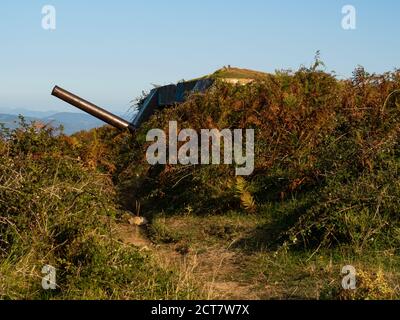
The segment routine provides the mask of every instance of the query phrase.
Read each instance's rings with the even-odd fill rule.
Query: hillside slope
[[[303,264],[311,269],[321,265],[318,259],[325,262],[332,256],[336,257],[321,268],[330,272],[308,273],[300,297],[353,297],[365,298],[394,297],[399,294],[389,283],[398,283],[399,278],[397,249],[400,244],[400,219],[399,213],[400,175],[400,97],[397,93],[400,86],[400,75],[398,71],[381,75],[371,75],[361,68],[356,69],[351,79],[339,81],[332,75],[319,70],[320,63],[316,62],[314,66],[293,72],[279,72],[243,86],[218,81],[212,90],[204,94],[194,94],[183,104],[158,112],[138,132],[136,136],[112,135],[108,132],[98,131],[97,138],[104,142],[105,152],[102,159],[116,164],[112,171],[121,203],[132,210],[139,206],[141,211],[152,223],[151,236],[161,243],[175,243],[178,251],[184,247],[185,252],[210,252],[211,248],[194,235],[198,232],[212,235],[232,242],[217,242],[240,252],[250,261],[245,272],[268,271],[253,260],[266,261],[290,260],[283,272],[290,280]],[[177,120],[180,129],[191,128],[198,132],[202,129],[255,128],[255,171],[250,177],[236,178],[233,166],[182,165],[150,166],[144,157],[149,144],[146,140],[147,131],[157,127],[167,132],[170,120]],[[347,264],[356,265],[364,278],[364,289],[351,294],[341,291],[340,269]],[[188,230],[180,230],[176,223],[182,216],[199,221]],[[218,215],[226,226],[202,227],[202,221],[210,221]],[[250,226],[237,221],[237,215],[256,217],[256,223]],[[274,288],[283,295],[295,284],[288,280],[289,287]],[[369,286],[375,274],[379,274],[379,287]],[[170,222],[170,227],[163,226],[166,220]],[[316,282],[318,290],[312,291]],[[261,292],[260,297],[269,296]]]
[[[358,67],[351,79],[340,81],[331,74],[320,71],[318,62],[310,68],[302,68],[295,72],[276,72],[243,86],[219,80],[207,93],[195,93],[184,103],[158,112],[133,135],[115,130],[107,126],[71,136],[55,135],[52,128],[39,128],[26,125],[11,132],[1,131],[0,140],[0,244],[0,298],[31,298],[194,299],[198,298],[237,299],[398,299],[400,295],[400,259],[398,253],[400,242],[400,94],[400,71],[373,75]],[[179,129],[192,128],[198,132],[202,129],[251,128],[255,130],[255,170],[249,177],[236,177],[234,165],[148,165],[146,133],[154,127],[167,131],[170,120],[178,121]],[[59,289],[51,293],[41,290],[40,271],[44,264],[51,264],[58,269]],[[353,265],[357,271],[357,291],[347,291],[342,288],[342,267]],[[129,224],[130,214],[147,217],[148,225],[136,227]]]

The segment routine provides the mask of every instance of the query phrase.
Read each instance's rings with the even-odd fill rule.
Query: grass
[[[124,244],[113,232],[117,225],[117,217],[123,215],[123,211],[114,199],[115,192],[109,176],[88,167],[70,148],[71,139],[62,135],[55,135],[53,128],[41,129],[22,123],[22,128],[12,131],[2,130],[0,142],[0,250],[0,299],[190,299],[203,297],[190,278],[181,279],[181,271],[168,265],[163,266],[151,253],[140,251],[137,247]],[[42,268],[49,264],[56,268],[57,291],[47,291],[42,288]]]
[[[158,112],[134,135],[105,127],[69,136],[56,133],[54,129],[22,123],[20,130],[1,129],[0,137],[0,299],[188,299],[207,298],[228,299],[399,299],[400,195],[400,97],[397,93],[400,86],[400,74],[398,70],[380,75],[371,74],[358,67],[351,79],[337,80],[335,75],[321,71],[322,63],[317,56],[314,65],[294,71],[279,71],[273,75],[260,75],[244,70],[228,69],[216,73],[224,76],[247,77],[252,75],[257,80],[246,85],[236,85],[218,80],[207,93],[193,94],[185,103]],[[146,133],[153,128],[167,129],[169,120],[176,120],[181,128],[203,129],[250,128],[255,130],[255,171],[250,177],[236,178],[233,166],[150,166],[145,159],[147,146]],[[47,263],[57,268],[58,290],[50,292],[41,289],[41,269]],[[357,273],[357,291],[343,291],[341,269],[347,265],[355,266]],[[150,221],[149,225],[139,230],[126,223],[125,217],[131,213],[144,216]]]
[[[213,73],[205,76],[189,80],[189,81],[193,81],[198,80],[209,78],[216,80],[231,79],[243,79],[256,80],[260,81],[266,79],[268,75],[266,73],[258,71],[248,69],[233,67],[228,66],[228,67],[224,66],[223,68],[219,69]]]
[[[237,68],[233,67],[228,67],[220,69],[211,75],[212,78],[221,79],[231,78],[232,79],[245,79],[260,80],[264,80],[267,78],[267,74],[262,72],[246,69]]]
[[[192,273],[205,286],[209,285],[208,292],[213,293],[213,297],[219,299],[245,299],[249,298],[260,299],[400,299],[400,293],[400,259],[394,250],[372,250],[355,253],[354,248],[346,246],[315,251],[296,251],[274,250],[261,243],[249,242],[249,236],[266,221],[258,217],[249,217],[233,212],[226,215],[203,217],[188,215],[166,217],[162,214],[156,217],[150,228],[151,239],[160,246],[169,248],[169,252],[183,253],[187,258],[194,257],[199,261]],[[355,266],[357,273],[358,288],[354,291],[345,291],[342,287],[342,268],[348,265]],[[223,292],[216,291],[211,283],[226,283]]]

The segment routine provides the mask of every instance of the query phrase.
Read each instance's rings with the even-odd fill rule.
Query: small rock
[[[135,216],[137,217],[133,217],[129,219],[129,223],[132,225],[141,226],[146,225],[148,224],[148,220],[144,217]]]

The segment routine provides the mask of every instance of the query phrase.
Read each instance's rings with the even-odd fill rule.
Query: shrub
[[[195,288],[180,287],[179,277],[173,269],[169,270],[158,265],[150,253],[141,252],[136,247],[124,245],[115,234],[116,223],[114,217],[121,212],[114,196],[115,192],[110,176],[95,169],[86,162],[82,149],[73,147],[72,138],[60,134],[54,129],[27,124],[22,120],[20,128],[12,131],[3,129],[0,133],[0,299],[34,299],[45,298],[68,299],[145,299],[190,298],[196,295]],[[46,291],[41,288],[42,267],[49,264],[57,269],[57,291]]]
[[[219,81],[205,94],[194,94],[183,104],[157,112],[132,138],[125,135],[114,136],[110,142],[104,141],[113,155],[116,168],[113,176],[121,195],[132,195],[127,202],[140,202],[144,211],[150,213],[164,211],[171,214],[182,213],[188,205],[195,214],[216,214],[232,210],[269,215],[273,215],[277,225],[283,226],[278,240],[282,244],[314,247],[322,245],[327,247],[341,243],[353,244],[360,248],[385,244],[398,245],[396,234],[400,227],[398,194],[400,95],[393,93],[400,87],[400,72],[396,70],[382,75],[369,74],[361,67],[356,69],[352,78],[347,80],[337,80],[334,75],[318,70],[321,63],[317,61],[311,68],[302,68],[295,72],[282,71],[246,85],[233,85]],[[232,166],[148,166],[144,155],[149,144],[145,141],[147,130],[154,128],[167,129],[170,120],[176,120],[181,128],[204,129],[255,128],[255,172],[241,181],[242,192],[238,194],[238,186]],[[114,143],[114,139],[119,139],[119,144]]]

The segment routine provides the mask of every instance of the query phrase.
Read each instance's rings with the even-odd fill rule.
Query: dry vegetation
[[[105,127],[71,136],[55,135],[51,128],[36,129],[26,124],[16,131],[2,130],[0,144],[0,250],[0,298],[181,298],[338,299],[360,299],[399,298],[400,194],[400,104],[400,71],[373,76],[358,67],[351,79],[339,81],[331,74],[320,71],[321,61],[317,58],[314,65],[294,72],[287,71],[258,77],[255,82],[242,86],[217,81],[214,87],[205,94],[194,94],[183,104],[158,112],[133,136]],[[181,128],[203,128],[255,128],[255,172],[247,178],[235,178],[233,166],[149,166],[145,159],[147,129],[153,128],[167,129],[169,120],[177,120]],[[40,267],[48,262],[59,269],[59,289],[51,294],[40,289]],[[358,269],[359,288],[352,293],[341,290],[341,268],[349,263]],[[124,223],[126,211],[146,216],[151,224],[139,231]],[[140,232],[135,238],[129,232]]]

